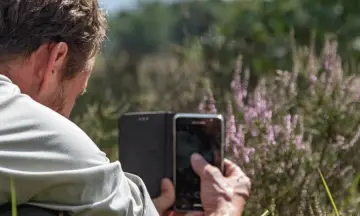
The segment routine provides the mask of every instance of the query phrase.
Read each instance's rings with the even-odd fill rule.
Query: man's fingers
[[[226,171],[225,175],[226,177],[230,177],[237,181],[237,185],[234,189],[236,194],[240,195],[240,197],[244,198],[245,201],[249,196],[249,195],[251,188],[251,182],[247,175],[241,170],[241,168],[229,160],[225,159],[224,161],[225,171]]]
[[[202,177],[205,175],[203,174],[207,174],[211,173],[216,175],[221,173],[220,172],[217,168],[210,165],[200,154],[196,153],[194,153],[191,157],[191,164],[194,171],[198,176]],[[224,163],[225,177],[238,176],[245,176],[245,174],[241,169],[241,168],[229,160],[228,159],[224,159]]]
[[[153,198],[153,202],[160,214],[161,214],[164,212],[174,203],[175,199],[175,191],[174,187],[172,183],[169,179],[165,179],[162,181],[161,188],[161,196],[154,199]]]
[[[169,212],[166,214],[164,215],[169,216],[204,216],[204,212],[190,212],[184,213],[172,211],[170,212]]]
[[[224,159],[224,165],[225,173],[225,177],[237,176],[241,176],[246,174],[241,170],[241,168],[235,164],[231,161],[227,159]]]
[[[197,175],[201,177],[203,174],[204,170],[206,166],[210,165],[200,154],[196,153],[194,153],[191,157],[191,164],[194,171]]]
[[[202,212],[188,212],[190,213],[186,213],[185,216],[204,216],[204,213]]]
[[[199,154],[198,153],[194,153],[191,157],[191,164],[194,171],[200,178],[203,178],[207,176],[213,176],[222,175],[219,169],[215,167],[210,164]]]

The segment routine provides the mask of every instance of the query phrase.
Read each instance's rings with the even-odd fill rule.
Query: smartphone
[[[222,115],[214,114],[183,114],[179,113],[174,116],[173,121],[173,166],[174,164],[173,172],[175,191],[175,199],[174,210],[179,212],[198,211],[202,211],[203,209],[200,197],[200,178],[193,170],[191,164],[191,155],[194,153],[199,153],[211,164],[219,168],[223,173],[224,167],[223,163],[224,153],[224,121]]]
[[[119,158],[123,171],[139,176],[143,181],[148,191],[151,198],[155,198],[160,196],[161,180],[166,177],[172,179],[172,121],[174,114],[170,112],[135,112],[133,113],[126,113],[119,118],[118,125],[118,134]]]

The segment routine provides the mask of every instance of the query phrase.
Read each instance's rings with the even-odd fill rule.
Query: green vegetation
[[[330,200],[331,200],[331,203],[335,212],[336,216],[339,216],[339,213],[336,205],[334,201],[330,191],[327,184],[325,179],[324,179],[323,175],[319,169],[319,173],[321,177],[323,183],[328,195]]]
[[[246,215],[327,215],[334,211],[336,215],[355,215],[359,212],[360,150],[359,140],[360,122],[358,60],[360,56],[360,2],[353,0],[346,1],[276,0],[251,0],[231,1],[210,0],[206,1],[186,1],[175,4],[149,3],[141,6],[139,10],[120,12],[110,16],[109,38],[98,61],[86,95],[80,98],[72,117],[108,155],[113,160],[117,159],[117,117],[127,111],[152,111],[167,110],[189,112],[197,112],[203,97],[212,95],[216,101],[216,109],[225,115],[233,125],[228,125],[227,146],[228,157],[233,159],[252,177],[253,191],[246,210]],[[318,168],[325,176],[319,175]]]
[[[10,181],[11,197],[11,208],[12,216],[17,216],[17,209],[16,205],[17,207],[16,196],[16,189],[14,181],[14,180],[11,176]]]

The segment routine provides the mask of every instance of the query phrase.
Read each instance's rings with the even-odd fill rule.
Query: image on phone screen
[[[176,198],[175,205],[175,209],[181,211],[202,210],[200,195],[200,178],[192,169],[190,158],[193,153],[199,153],[211,164],[222,169],[222,118],[215,116],[211,117],[188,117],[184,116],[180,117],[175,117],[175,176],[176,176],[175,189]]]

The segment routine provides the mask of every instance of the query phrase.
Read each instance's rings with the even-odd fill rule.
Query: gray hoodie
[[[117,216],[158,215],[143,182],[139,177],[123,172],[120,162],[110,163],[107,157],[83,131],[69,120],[48,108],[36,102],[26,95],[21,93],[18,87],[6,77],[0,74],[0,204],[8,202],[10,195],[10,176],[13,177],[16,188],[16,196],[18,205],[24,203],[52,209],[70,211],[72,215]]]

